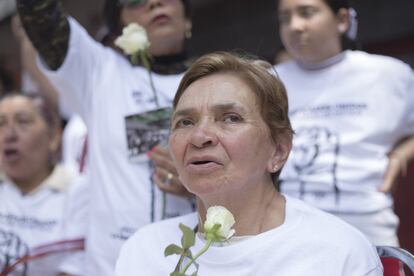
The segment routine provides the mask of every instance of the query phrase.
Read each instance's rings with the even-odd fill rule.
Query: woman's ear
[[[48,130],[50,131],[50,135],[49,150],[55,154],[59,149],[61,144],[62,130],[60,127],[55,127]]]
[[[190,39],[192,36],[192,21],[190,19],[186,19],[185,26],[185,37],[186,39]]]
[[[349,28],[350,23],[349,20],[349,10],[345,8],[340,8],[337,14],[338,28],[338,32],[342,34],[344,34]]]
[[[275,148],[269,161],[268,166],[267,168],[270,173],[274,173],[280,170],[283,166],[287,160],[291,150],[292,146],[292,136],[288,134],[284,134],[286,135],[280,135],[278,138],[278,142]]]

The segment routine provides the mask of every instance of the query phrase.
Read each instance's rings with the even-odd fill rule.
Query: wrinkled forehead
[[[231,106],[229,105],[243,106],[248,109],[256,108],[256,97],[255,95],[247,84],[237,76],[231,73],[220,73],[207,76],[197,80],[185,89],[178,102],[175,110],[186,109],[208,109],[217,106]]]
[[[17,107],[34,108],[34,104],[33,99],[30,98],[26,96],[20,95],[9,95],[11,96],[6,96],[1,99],[0,102],[0,106],[3,107],[8,107],[13,106]]]
[[[42,100],[35,98],[30,98],[26,96],[20,95],[14,95],[12,96],[8,96],[0,100],[0,114],[5,115],[12,113],[12,114],[17,113],[37,114],[37,115],[41,116],[41,112]]]

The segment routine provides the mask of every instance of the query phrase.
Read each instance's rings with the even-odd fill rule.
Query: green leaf
[[[185,225],[180,223],[179,227],[183,233],[183,236],[181,240],[182,246],[184,250],[189,248],[195,244],[195,234],[193,230]]]
[[[184,276],[184,274],[179,272],[173,272],[169,275],[172,276]]]
[[[167,257],[167,256],[175,254],[180,255],[185,251],[180,247],[174,244],[171,244],[167,246],[164,252],[165,257]]]
[[[185,249],[182,255],[189,258],[189,259],[193,259],[193,257],[191,251],[189,249]]]

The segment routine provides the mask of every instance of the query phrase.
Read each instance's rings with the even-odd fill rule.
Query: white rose
[[[231,212],[224,207],[220,206],[213,206],[208,208],[207,212],[207,216],[206,220],[204,224],[204,228],[206,235],[212,234],[213,235],[221,240],[226,240],[230,238],[236,231],[231,227],[234,225],[235,221],[234,217]],[[215,230],[213,230],[213,226],[217,224],[222,225],[215,234],[210,232]]]
[[[125,54],[131,55],[136,53],[140,51],[146,50],[150,45],[146,31],[143,27],[136,23],[130,23],[129,25],[123,28],[122,35],[115,40],[115,45],[122,49]]]

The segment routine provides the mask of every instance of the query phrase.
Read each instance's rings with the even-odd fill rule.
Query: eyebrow
[[[235,103],[226,103],[224,104],[217,104],[213,106],[212,107],[211,109],[216,112],[221,112],[231,110],[237,110],[241,112],[244,111],[245,108]],[[175,111],[174,114],[173,112],[172,119],[174,119],[180,116],[187,116],[191,114],[196,113],[197,109],[195,108],[186,108]]]
[[[292,10],[300,10],[312,8],[312,9],[316,9],[316,7],[312,5],[308,4],[301,4],[297,6],[292,9]],[[278,14],[283,13],[288,13],[291,9],[279,9],[278,12]]]

